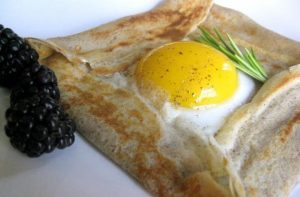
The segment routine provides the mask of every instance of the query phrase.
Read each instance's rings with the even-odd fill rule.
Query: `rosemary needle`
[[[261,64],[257,59],[252,49],[250,50],[244,47],[243,51],[243,53],[229,34],[226,34],[226,37],[221,34],[217,29],[213,30],[215,31],[215,35],[213,35],[209,32],[203,28],[200,27],[201,34],[199,38],[196,39],[196,41],[200,42],[207,45],[211,46],[225,54],[225,55],[235,63],[237,69],[238,69],[259,81],[264,82],[266,81],[268,77],[266,72]]]

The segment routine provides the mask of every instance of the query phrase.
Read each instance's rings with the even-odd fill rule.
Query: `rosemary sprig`
[[[242,52],[234,41],[229,34],[226,34],[226,39],[217,29],[213,30],[215,31],[215,36],[203,28],[199,27],[200,30],[202,34],[199,38],[196,39],[196,41],[206,44],[215,48],[223,53],[235,63],[237,69],[238,69],[252,77],[262,82],[266,81],[268,77],[263,67],[256,57],[253,50],[252,49],[250,50],[244,47],[243,52]]]

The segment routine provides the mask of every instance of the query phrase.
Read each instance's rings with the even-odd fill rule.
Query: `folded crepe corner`
[[[299,143],[300,137],[300,76],[300,65],[295,65],[275,75],[267,81],[255,96],[251,102],[239,109],[230,117],[225,125],[216,135],[216,139],[219,143],[221,147],[227,154],[233,163],[233,167],[238,173],[242,181],[249,196],[288,196],[292,189],[298,181],[300,176],[300,147]]]
[[[258,24],[251,19],[245,15],[237,11],[231,9],[216,5],[215,4],[212,8],[210,13],[205,21],[201,25],[209,30],[213,31],[214,28],[219,28],[221,32],[230,34],[238,44],[244,47],[251,48],[256,52],[258,58],[262,63],[264,65],[267,72],[270,76],[275,74],[289,67],[300,63],[300,53],[299,42],[289,39],[267,29]],[[197,36],[200,32],[194,32],[193,36]]]
[[[63,106],[74,119],[82,136],[126,171],[155,196],[200,196],[207,197],[264,196],[286,196],[300,175],[300,147],[296,141],[300,141],[299,126],[299,107],[300,66],[290,67],[294,64],[300,63],[300,44],[265,29],[238,12],[215,5],[209,0],[167,0],[149,12],[127,17],[75,35],[49,39],[45,41],[32,38],[27,40],[38,50],[42,62],[54,70],[58,78]],[[144,55],[150,50],[169,42],[191,38],[200,34],[196,29],[199,24],[209,29],[216,27],[233,35],[240,45],[254,48],[266,67],[270,78],[257,93],[250,103],[243,106],[232,114],[216,136],[210,139],[205,135],[166,127],[155,112],[131,90],[114,84],[114,73],[128,71]],[[276,39],[276,46],[271,44]],[[242,24],[243,28],[238,27]]]

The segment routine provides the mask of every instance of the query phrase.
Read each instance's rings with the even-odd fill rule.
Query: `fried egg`
[[[209,135],[215,134],[220,127],[224,124],[226,118],[236,109],[240,106],[249,101],[255,91],[255,82],[251,78],[237,70],[233,62],[222,53],[211,47],[197,42],[189,41],[181,41],[167,44],[153,50],[140,61],[135,70],[134,76],[139,92],[153,103],[163,103],[158,108],[163,120],[177,128],[199,132],[203,132]]]

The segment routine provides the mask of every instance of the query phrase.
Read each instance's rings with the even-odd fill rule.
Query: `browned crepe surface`
[[[270,76],[299,62],[299,43],[286,39],[259,26],[241,14],[215,5],[210,12],[211,0],[170,0],[163,3],[152,11],[138,15],[124,18],[76,35],[44,41],[32,39],[30,41],[38,50],[43,62],[50,66],[57,74],[62,95],[62,103],[67,110],[75,120],[79,128],[79,132],[89,141],[133,176],[151,193],[158,196],[202,196],[206,197],[231,196],[269,196],[284,196],[296,181],[296,177],[299,173],[298,168],[288,169],[284,175],[278,173],[281,168],[281,156],[285,153],[295,160],[294,165],[298,162],[295,156],[297,152],[294,142],[285,141],[283,149],[280,153],[273,151],[268,151],[268,159],[276,158],[270,171],[254,167],[258,164],[264,164],[260,154],[254,154],[261,149],[273,150],[277,143],[276,138],[278,131],[271,127],[278,119],[270,119],[265,129],[258,130],[252,125],[261,125],[263,118],[254,114],[263,109],[258,103],[262,103],[268,106],[272,106],[266,95],[274,95],[275,99],[297,105],[297,91],[292,92],[293,98],[288,94],[273,94],[272,84],[279,84],[277,89],[280,93],[285,91],[289,80],[282,80],[293,78],[296,82],[298,78],[297,70],[284,72],[267,83],[249,106],[251,113],[242,113],[247,107],[238,110],[228,121],[214,139],[209,139],[206,135],[171,127],[161,121],[160,114],[129,87],[118,80],[117,73],[130,78],[130,74],[137,61],[151,49],[166,43],[197,35],[197,31],[190,34],[205,19],[204,26],[210,28],[217,26],[222,30],[231,33],[241,45],[254,48],[265,65]],[[284,106],[289,112],[283,115],[285,122],[276,122],[276,128],[283,126],[289,121],[293,122],[297,110],[287,104],[265,112],[276,116]],[[272,176],[278,179],[277,188],[273,188]],[[266,172],[270,172],[271,179],[261,178],[259,173],[267,176]],[[252,148],[256,139],[259,146]],[[253,140],[244,140],[245,133],[249,135],[245,137]]]

